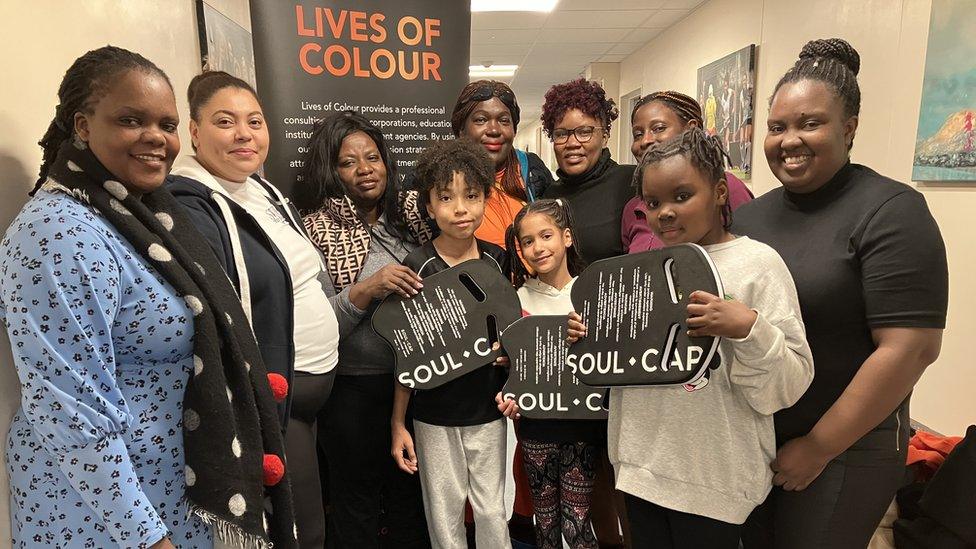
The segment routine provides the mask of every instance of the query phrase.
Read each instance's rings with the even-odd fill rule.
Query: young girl
[[[775,455],[773,413],[796,402],[812,381],[813,368],[793,281],[783,261],[770,247],[745,237],[730,234],[723,213],[729,194],[724,172],[723,153],[717,139],[694,127],[670,141],[649,147],[634,175],[648,210],[648,224],[666,245],[690,242],[704,246],[720,274],[726,295],[716,296],[698,290],[691,294],[687,321],[690,336],[721,336],[721,366],[712,372],[708,383],[693,391],[682,387],[642,387],[611,389],[608,435],[610,456],[616,472],[618,490],[624,491],[634,547],[689,548],[738,548],[741,525],[771,489],[773,475],[770,465]],[[570,336],[582,335],[580,323],[571,320]]]
[[[598,544],[593,532],[590,517],[590,505],[594,482],[597,447],[605,421],[553,420],[535,420],[522,417],[520,421],[520,437],[523,448],[523,462],[528,478],[533,501],[537,545],[538,549],[557,549],[563,547],[561,537],[574,549],[598,548]],[[526,205],[516,216],[506,235],[506,246],[522,308],[527,314],[564,315],[573,311],[570,294],[574,281],[583,267],[583,261],[574,242],[573,222],[569,207],[561,200],[544,199]],[[500,394],[496,397],[501,411],[510,416],[518,410],[512,400],[503,402]],[[518,255],[518,250],[535,275],[531,277]]]

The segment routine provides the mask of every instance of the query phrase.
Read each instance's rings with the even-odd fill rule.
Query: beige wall
[[[767,102],[777,81],[793,63],[802,45],[810,39],[835,36],[847,39],[860,51],[862,61],[859,79],[863,96],[859,130],[852,159],[902,182],[910,182],[931,0],[712,0],[621,62],[619,93],[625,94],[639,87],[646,93],[669,88],[695,95],[697,68],[752,43],[757,44],[756,143],[752,188],[759,194],[778,185],[762,156],[761,147],[767,115]],[[966,306],[976,302],[976,240],[971,237],[966,223],[976,209],[976,186],[916,184],[924,195],[941,228],[948,250],[951,288],[949,318],[940,360],[926,372],[913,397],[913,418],[945,433],[962,434],[967,425],[976,421],[976,371],[972,366],[970,343],[976,328],[976,320]]]
[[[55,0],[5,0],[0,3],[0,20],[4,26],[0,38],[0,73],[3,79],[0,94],[0,183],[0,231],[4,231],[25,201],[40,164],[41,152],[36,143],[44,133],[54,113],[58,85],[65,71],[75,58],[91,49],[110,44],[138,51],[166,71],[174,84],[181,120],[180,134],[185,150],[189,150],[187,128],[189,116],[185,98],[186,84],[199,70],[200,63],[195,0],[173,0],[162,2],[147,0],[89,0],[85,2],[67,2]],[[18,382],[13,366],[5,330],[0,330],[0,440],[5,440],[10,418],[18,404]],[[8,486],[5,461],[0,451],[0,460],[4,461],[0,478],[0,548],[9,546]],[[207,0],[245,28],[250,28],[247,0]]]

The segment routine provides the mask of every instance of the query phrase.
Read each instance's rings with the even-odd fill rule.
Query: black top
[[[468,426],[484,424],[502,418],[495,401],[495,396],[502,388],[507,378],[507,369],[489,363],[482,367],[433,389],[415,391],[412,400],[414,419],[433,425],[448,426]],[[450,268],[448,264],[440,257],[431,240],[408,254],[403,263],[423,278]],[[483,260],[496,267],[506,278],[510,276],[507,257],[503,249],[491,243],[477,240],[477,244]]]
[[[815,377],[808,391],[795,405],[775,414],[778,443],[806,434],[844,391],[868,356],[875,350],[870,329],[889,327],[944,328],[948,297],[948,277],[945,247],[938,226],[929,211],[923,196],[912,188],[882,176],[864,166],[847,163],[826,185],[810,194],[796,194],[779,187],[736,210],[733,231],[768,244],[780,254],[794,277],[804,322],[815,365]],[[894,413],[881,426],[898,422]]]
[[[584,260],[589,264],[597,260],[626,254],[621,239],[621,221],[624,205],[636,195],[632,182],[635,165],[619,165],[611,159],[609,150],[604,148],[599,159],[589,170],[578,176],[570,176],[559,170],[557,174],[559,179],[547,188],[542,197],[549,199],[561,198],[568,201],[575,220],[576,230],[576,244]]]

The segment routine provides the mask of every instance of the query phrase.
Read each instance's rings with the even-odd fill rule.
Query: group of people
[[[504,83],[476,80],[461,90],[450,121],[457,139],[435,143],[419,156],[412,173],[399,175],[381,130],[356,111],[333,113],[316,124],[293,201],[258,174],[268,154],[269,132],[257,92],[227,72],[204,72],[189,87],[191,153],[181,155],[174,88],[163,71],[139,54],[109,46],[86,53],[69,68],[58,91],[60,105],[43,140],[44,160],[34,193],[0,243],[0,305],[22,387],[22,402],[6,438],[13,539],[16,546],[204,548],[220,540],[244,547],[457,547],[507,548],[517,539],[539,547],[812,548],[864,548],[904,477],[911,388],[939,353],[948,297],[945,245],[921,194],[849,160],[859,116],[858,53],[843,39],[810,41],[773,90],[763,150],[780,187],[757,199],[729,172],[721,140],[707,134],[701,105],[674,90],[645,95],[630,114],[636,167],[615,163],[606,145],[619,110],[598,84],[579,79],[550,88],[541,117],[558,165],[555,179],[538,157],[513,147],[520,111],[514,92]],[[387,295],[415,296],[430,275],[477,258],[513,281],[525,314],[566,315],[570,340],[588,337],[569,297],[574,280],[589,262],[681,243],[703,245],[723,281],[725,295],[692,292],[687,322],[690,334],[723,337],[707,383],[684,387],[634,387],[609,390],[609,420],[530,420],[499,392],[508,374],[506,356],[434,389],[413,391],[394,382],[394,351],[372,331],[370,319]],[[517,498],[511,516],[504,504],[507,428],[511,418],[519,441],[512,464]]]

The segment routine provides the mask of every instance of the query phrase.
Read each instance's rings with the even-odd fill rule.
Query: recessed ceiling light
[[[558,0],[471,0],[471,12],[478,12],[501,11],[521,11],[548,12],[552,11],[558,2]]]
[[[509,77],[514,75],[518,68],[518,65],[471,65],[469,68],[469,76],[474,77]]]

